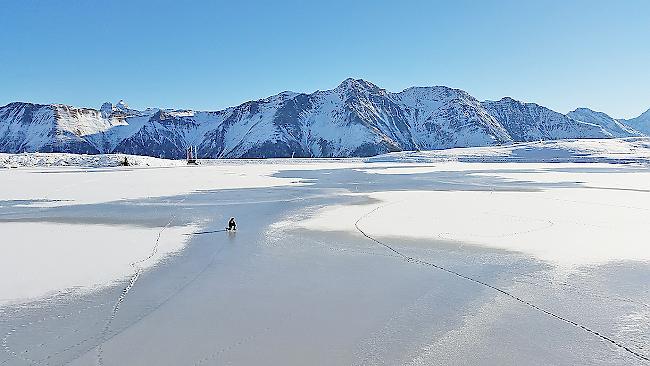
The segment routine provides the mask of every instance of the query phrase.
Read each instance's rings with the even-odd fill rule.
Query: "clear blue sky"
[[[13,101],[54,102],[98,108],[102,102],[124,99],[133,107],[180,107],[214,110],[271,95],[284,90],[303,92],[332,88],[348,77],[363,78],[394,92],[410,86],[446,85],[463,89],[481,100],[508,97],[540,103],[563,113],[581,105],[608,113],[614,117],[633,117],[650,108],[650,1],[397,1],[281,1],[168,1],[0,0],[0,105]]]

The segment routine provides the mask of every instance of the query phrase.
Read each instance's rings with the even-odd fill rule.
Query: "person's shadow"
[[[227,230],[229,240],[232,241],[234,241],[236,237],[236,230]]]

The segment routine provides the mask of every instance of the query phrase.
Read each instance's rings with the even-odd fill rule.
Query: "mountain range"
[[[110,153],[123,153],[176,159],[185,157],[187,146],[196,146],[200,158],[334,157],[368,156],[397,151],[497,145],[529,141],[592,138],[610,138],[650,135],[650,110],[631,120],[617,120],[604,113],[582,108],[563,114],[537,104],[521,102],[508,97],[495,101],[479,101],[464,91],[443,86],[409,88],[397,93],[390,92],[364,80],[346,79],[336,88],[309,94],[286,92],[219,111],[200,111],[151,108],[144,110],[134,110],[121,100],[118,104],[105,103],[98,109],[80,108],[59,104],[48,105],[16,102],[0,107],[0,152],[13,153],[27,152]]]

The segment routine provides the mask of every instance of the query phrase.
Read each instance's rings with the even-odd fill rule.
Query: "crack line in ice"
[[[114,319],[115,319],[119,310],[120,306],[125,299],[130,290],[132,289],[144,269],[139,265],[154,257],[158,251],[160,239],[164,231],[170,226],[177,215],[175,212],[170,218],[166,225],[164,225],[157,235],[154,245],[150,254],[145,258],[132,263],[131,266],[137,269],[131,278],[128,285],[124,289],[114,305],[111,315],[101,333],[101,338],[104,339],[110,328]],[[97,358],[99,366],[103,366],[103,342],[98,345]],[[173,205],[177,206],[186,200],[184,197]]]
[[[106,336],[107,330],[105,329],[111,325],[107,325],[100,335],[87,338],[53,353],[44,358],[39,360],[31,359],[11,349],[8,345],[8,340],[16,331],[18,327],[11,330],[3,337],[1,343],[3,348],[11,357],[3,361],[0,364],[3,365],[13,358],[23,359],[22,360],[31,364],[39,364],[81,345],[91,340],[100,339],[104,342],[112,338],[120,332],[114,334],[110,336]],[[136,320],[132,325],[138,322],[170,300],[198,278],[209,268],[223,248],[214,252],[209,264],[200,271],[196,276],[186,283],[154,308],[148,313]],[[20,327],[24,327],[51,319],[64,318],[95,308],[107,305],[103,303],[96,305],[87,307],[68,314],[61,314],[49,316],[36,321],[27,323]],[[148,257],[130,264],[133,266],[145,262],[155,256],[158,250],[158,243],[163,231],[170,226],[176,215],[173,215],[168,223],[162,229],[158,234],[152,253]],[[115,317],[120,304],[124,299],[128,290],[125,289],[115,305],[111,319],[109,319],[109,324]],[[267,202],[288,202],[306,199],[301,196],[297,196],[290,199],[276,200],[272,200]],[[191,233],[185,235],[191,235],[213,233],[226,231],[226,229]],[[132,288],[138,278],[132,278],[127,288]],[[173,205],[181,204],[186,199],[182,199]],[[96,348],[101,352],[101,342]],[[133,277],[140,276],[138,272]],[[27,349],[21,353],[29,352]],[[99,361],[101,366],[103,361]],[[141,272],[141,267],[138,271]],[[79,357],[78,355],[73,360]],[[319,195],[313,196],[318,197]]]
[[[39,364],[88,341],[94,339],[101,339],[105,338],[107,331],[117,314],[120,305],[124,300],[127,294],[135,284],[143,269],[138,265],[151,259],[157,254],[162,233],[169,227],[178,214],[174,214],[163,228],[159,231],[154,245],[150,254],[145,258],[132,263],[130,265],[137,268],[135,273],[131,278],[128,285],[122,292],[112,310],[111,316],[102,332],[99,336],[88,338],[49,355],[45,358],[40,360],[35,360],[21,354],[29,351],[25,350],[19,354],[18,352],[12,350],[8,345],[8,340],[16,331],[18,327],[11,329],[2,339],[2,347],[7,353],[14,357],[22,360],[31,364]],[[106,305],[102,303],[97,305],[87,307],[68,314],[59,314],[23,324],[19,327],[25,327],[51,319],[63,319],[82,312]],[[101,342],[98,349],[99,364],[102,365],[101,352]],[[176,206],[185,201],[185,198],[173,204]],[[1,366],[10,360],[8,359],[0,363]]]
[[[599,294],[582,292],[581,289],[566,282],[536,277],[530,274],[508,271],[504,271],[502,272],[530,278],[533,280],[529,281],[522,279],[511,279],[515,282],[535,286],[539,286],[542,282],[548,285],[558,286],[558,289],[567,292],[572,291],[583,297],[590,297],[594,299],[612,301],[625,302],[643,307],[650,308],[650,304],[649,304],[622,296],[610,296]]]
[[[157,310],[168,302],[205,273],[207,269],[213,265],[218,255],[226,247],[222,245],[219,249],[214,251],[211,258],[209,263],[204,267],[193,277],[188,281],[178,288],[161,302],[152,308],[146,310],[150,310],[144,314],[139,316],[135,321],[131,322],[127,328],[136,324]],[[122,333],[122,331],[119,331],[109,336],[103,336],[101,341],[105,342],[109,340]],[[75,357],[72,361],[77,359],[88,352],[84,352]],[[100,338],[101,334],[100,336],[94,337],[88,339]],[[94,348],[98,348],[98,346]]]
[[[650,357],[640,353],[622,344],[617,341],[586,326],[556,314],[495,286],[482,281],[447,268],[421,259],[409,256],[399,251],[393,247],[371,236],[362,230],[359,226],[360,221],[366,218],[377,211],[387,206],[387,204],[377,207],[358,218],[355,223],[355,228],[365,237],[371,240],[393,252],[409,263],[411,263],[428,266],[451,274],[464,279],[494,290],[515,300],[529,307],[569,324],[582,329],[587,332],[592,334],[612,344],[645,361],[650,361]]]

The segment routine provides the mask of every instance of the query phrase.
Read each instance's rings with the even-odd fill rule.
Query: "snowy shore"
[[[323,163],[360,162],[419,162],[424,163],[448,161],[475,162],[489,163],[494,162],[573,162],[646,163],[650,162],[650,137],[635,137],[633,138],[565,140],[519,143],[500,146],[450,149],[442,150],[392,153],[368,158],[268,159],[204,159],[199,161],[203,165],[238,165],[242,163],[292,165],[305,164],[312,165],[316,161]],[[126,158],[130,165],[138,167],[166,167],[187,165],[184,160],[171,160],[145,156],[118,154],[102,154],[94,155],[59,153],[28,153],[14,154],[0,153],[0,168],[72,166],[83,167],[118,167]]]

